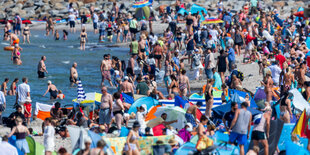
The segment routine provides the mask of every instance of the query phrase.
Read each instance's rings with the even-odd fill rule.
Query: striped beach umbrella
[[[77,102],[79,103],[85,100],[86,96],[84,91],[83,86],[80,79],[78,81],[77,93],[78,91]]]

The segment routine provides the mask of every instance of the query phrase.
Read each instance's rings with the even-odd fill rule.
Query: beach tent
[[[154,106],[158,105],[158,100],[155,99],[151,97],[143,97],[141,98],[140,98],[133,103],[130,108],[128,112],[130,115],[132,112],[135,113],[137,112],[137,107],[139,107],[143,105],[146,105],[147,109],[144,110],[148,111]]]
[[[184,16],[185,12],[187,15],[189,12],[183,8],[180,8],[178,12],[176,13],[179,14],[180,14]]]
[[[285,147],[286,149],[285,150],[287,155],[294,155],[292,154],[299,155],[309,155],[310,153],[306,148],[304,148],[301,146],[291,141],[286,141],[285,143]]]
[[[197,13],[199,10],[199,15],[201,15],[201,20],[200,18],[201,21],[205,20],[204,15],[203,17],[202,11],[206,14],[207,14],[207,10],[203,7],[200,6],[196,4],[193,4],[191,7],[190,12],[193,14]]]
[[[229,101],[229,103],[213,108],[212,107],[213,114],[215,117],[215,118],[219,119],[223,119],[222,118],[226,112],[230,111],[231,109],[231,101]],[[261,113],[261,111],[254,109],[250,107],[248,107],[248,109],[252,114],[252,118],[254,118],[254,116]],[[241,106],[241,105],[242,104],[238,103],[240,109]]]
[[[273,154],[275,152],[279,142],[281,134],[282,134],[282,130],[284,125],[284,122],[282,120],[278,119],[274,120],[270,120],[270,129],[268,141],[269,150],[269,154]],[[260,148],[259,155],[263,155],[264,153],[264,149],[263,145],[260,144],[259,146]],[[253,141],[251,141],[249,149],[253,147]],[[288,136],[290,136],[289,134]]]
[[[85,147],[84,141],[85,139],[88,135],[88,134],[85,128],[81,127],[74,126],[70,125],[71,126],[67,126],[68,131],[70,135],[72,152],[73,152],[77,149],[84,149]]]
[[[293,90],[288,91],[293,94],[293,98],[292,103],[295,109],[299,110],[300,112],[304,110],[305,109],[310,109],[310,104],[305,100],[300,92],[296,89],[291,89]]]
[[[29,147],[30,153],[26,154],[29,155],[41,155],[45,153],[45,149],[44,146],[34,140],[32,137],[28,136],[27,135],[26,140],[27,142]],[[58,153],[54,152],[51,154],[55,155]]]
[[[145,121],[147,121],[157,118],[154,114],[157,110],[158,107],[161,107],[161,105],[157,105],[157,106],[152,107],[147,114],[145,118]]]
[[[150,8],[147,6],[144,7],[135,9],[137,10],[135,12],[135,17],[139,20],[144,19],[148,20],[150,16]]]
[[[0,152],[5,155],[7,154],[10,155],[18,155],[18,153],[17,148],[10,144],[10,143],[3,141],[1,142],[0,143],[0,150],[1,150]]]
[[[124,93],[122,93],[123,101],[127,103],[132,104],[134,103],[134,98]]]
[[[246,97],[247,93],[248,94],[250,101],[250,107],[253,108],[257,108],[257,106],[253,98],[252,98],[250,93],[246,92],[233,89],[229,89],[228,92],[229,96],[232,96],[235,92],[239,97],[241,102],[243,102],[245,97]]]
[[[159,117],[164,113],[168,114],[167,115],[167,119],[164,121],[168,121],[178,120],[178,122],[176,122],[169,125],[179,130],[183,128],[187,122],[185,118],[185,114],[186,112],[183,108],[176,106],[161,106],[163,107],[158,107],[156,112],[153,114],[157,117]]]
[[[294,14],[296,17],[294,21],[295,22],[297,22],[300,18],[303,19],[304,15],[304,8],[303,7],[299,7],[296,13]]]

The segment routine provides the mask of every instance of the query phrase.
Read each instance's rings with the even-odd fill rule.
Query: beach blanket
[[[148,137],[141,137],[138,141],[139,145],[141,149],[141,155],[145,155],[152,154],[152,145],[155,145],[158,140],[160,140],[164,142],[167,142],[175,136],[171,135],[170,136],[166,136]],[[103,138],[107,144],[111,147],[115,154],[122,154],[122,151],[125,145],[127,138],[128,137],[120,137],[116,138]]]

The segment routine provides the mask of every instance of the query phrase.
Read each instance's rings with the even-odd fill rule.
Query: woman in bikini
[[[19,80],[18,78],[15,78],[10,87],[10,89],[8,93],[10,96],[15,96],[16,94],[16,87]]]
[[[291,68],[287,67],[289,68],[286,68],[286,72],[283,77],[284,85],[284,92],[288,92],[290,89],[292,85],[292,81],[293,82],[295,81],[294,76],[294,74],[292,74]]]
[[[129,134],[128,134],[126,143],[125,144],[124,150],[126,153],[126,155],[140,155],[140,148],[138,143],[139,135],[139,130],[140,126],[139,122],[135,121],[137,122],[134,122],[132,130],[130,130]]]
[[[23,36],[23,44],[25,44],[26,39],[29,45],[30,43],[30,38],[29,40],[30,36],[30,29],[28,25],[28,23],[26,23],[24,29],[23,30],[23,34],[22,32]]]
[[[186,70],[182,70],[181,75],[179,77],[179,85],[180,93],[182,94],[179,94],[183,97],[186,97],[187,96],[187,92],[189,92],[189,94],[191,94],[189,80],[187,76],[184,74],[186,74]]]
[[[80,35],[80,49],[85,51],[85,46],[87,39],[88,41],[87,34],[85,28],[83,28]]]
[[[126,44],[129,37],[130,37],[129,30],[129,25],[128,21],[123,21],[123,27],[122,25],[123,31],[123,42],[125,43],[126,41]]]
[[[172,74],[170,77],[171,79],[171,83],[169,87],[169,94],[173,93],[176,97],[177,96],[180,94],[179,85],[178,81],[175,75]]]
[[[284,123],[290,123],[290,119],[293,115],[292,116],[291,105],[291,100],[289,99],[290,95],[289,92],[285,92],[281,98],[280,101],[280,119],[284,121]]]
[[[205,115],[209,117],[211,117],[211,111],[213,104],[214,100],[213,99],[213,86],[212,86],[214,82],[214,79],[208,79],[208,82],[206,88],[205,98],[206,104],[206,108]]]
[[[51,31],[52,31],[52,35],[54,35],[54,23],[52,17],[49,17],[46,24],[46,36],[48,36],[50,32]]]
[[[266,80],[264,83],[263,81],[260,83],[264,86],[264,90],[266,94],[266,102],[270,103],[271,100],[272,102],[272,98],[273,94],[272,91],[273,85],[273,81],[270,74],[266,74]]]
[[[21,55],[19,51],[20,49],[18,44],[15,44],[15,46],[12,52],[11,59],[13,62],[13,64],[20,65],[22,64],[22,62],[20,58],[20,54]]]

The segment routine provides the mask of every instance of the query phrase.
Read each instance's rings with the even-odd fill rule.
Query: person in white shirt
[[[99,33],[97,31],[99,30],[97,30],[99,18],[97,14],[95,13],[93,13],[93,24],[94,32],[95,34]]]
[[[68,17],[68,21],[70,26],[70,30],[71,34],[73,31],[75,34],[76,30],[75,27],[75,23],[76,15],[75,17],[74,13],[70,12]]]
[[[18,155],[18,153],[16,147],[15,147],[9,143],[8,142],[8,138],[9,137],[5,136],[1,139],[3,140],[0,142],[0,154],[7,155]]]
[[[25,107],[23,106],[27,97],[30,97],[30,86],[26,83],[28,83],[28,79],[25,77],[23,77],[22,80],[23,83],[18,85],[16,95],[16,100],[15,105],[19,104],[20,105],[22,106],[20,107]],[[22,113],[24,113],[24,109],[23,108]]]
[[[275,61],[273,65],[269,66],[269,68],[271,71],[272,75],[272,79],[274,83],[274,85],[278,86],[279,84],[279,79],[281,71],[282,71],[280,67],[279,66],[279,61]]]
[[[3,113],[6,107],[6,99],[4,94],[1,90],[0,92],[0,125],[2,125],[2,111]]]
[[[55,146],[55,139],[54,141],[55,134],[55,130],[51,123],[51,118],[49,117],[50,118],[46,118],[44,122],[45,126],[44,129],[44,133],[43,135],[44,139],[45,155],[52,155],[52,152],[54,152]]]

